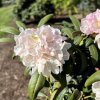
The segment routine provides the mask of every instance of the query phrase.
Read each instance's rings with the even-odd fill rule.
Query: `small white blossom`
[[[92,90],[96,95],[95,100],[100,100],[100,81],[93,83],[92,86]]]
[[[98,34],[97,36],[96,34],[95,41],[93,42],[97,42],[99,50],[100,48],[100,34]]]

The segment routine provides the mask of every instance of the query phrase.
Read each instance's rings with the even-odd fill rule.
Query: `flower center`
[[[31,37],[33,38],[36,43],[38,43],[40,40],[37,36],[33,35]]]

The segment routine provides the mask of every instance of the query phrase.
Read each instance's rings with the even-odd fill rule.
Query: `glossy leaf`
[[[48,97],[44,92],[40,91],[38,94],[38,97],[43,97],[48,98]]]
[[[89,46],[89,50],[90,52],[93,65],[95,66],[98,60],[98,52],[94,44],[93,44]]]
[[[25,29],[28,27],[23,23],[19,21],[16,21],[17,26],[19,27],[23,27]]]
[[[82,73],[86,68],[87,66],[87,59],[84,53],[80,52],[79,51],[81,58],[81,65],[82,63],[81,68],[78,74]]]
[[[14,38],[0,38],[0,42],[15,42]]]
[[[54,100],[56,95],[58,91],[61,86],[62,85],[58,82],[55,82],[53,86],[52,93],[50,99],[50,100]]]
[[[38,71],[35,71],[32,75],[28,85],[28,92],[29,96],[31,99],[35,99],[37,97],[38,93],[43,87],[45,83],[45,77],[41,74],[43,73],[39,74]]]
[[[68,52],[69,52],[71,57],[73,61],[74,64],[75,62],[75,58],[73,53],[72,50],[69,49]]]
[[[33,67],[26,67],[24,71],[24,75],[26,76],[32,68]]]
[[[98,71],[93,74],[87,79],[85,83],[85,87],[86,87],[92,84],[97,81],[100,81],[100,70]]]
[[[19,32],[18,28],[12,27],[7,27],[0,29],[0,31],[10,33],[15,35],[19,35],[20,32]]]
[[[74,93],[67,99],[70,100],[79,100],[79,99],[81,96],[81,92],[78,92],[80,91],[76,89],[75,91],[74,89]]]
[[[37,27],[39,27],[45,24],[53,15],[54,14],[51,14],[47,15],[40,20],[40,22],[39,22]]]
[[[69,15],[69,17],[74,25],[77,31],[80,31],[80,27],[81,25],[78,19],[75,17],[71,15]]]
[[[63,69],[64,73],[68,74],[72,74],[71,73],[73,69],[73,64],[70,59],[69,61],[68,59],[68,62],[67,60],[65,64],[63,64]]]
[[[64,96],[68,89],[66,86],[58,95],[56,99],[57,100],[63,100]]]
[[[71,29],[69,28],[62,28],[61,32],[63,32],[64,37],[66,35],[70,38],[72,39],[73,38],[72,33],[73,33]]]
[[[77,36],[75,37],[74,38],[74,44],[76,45],[80,44],[81,40],[82,42],[83,37],[81,36]]]
[[[85,42],[85,47],[88,47],[92,42],[93,44],[92,38],[87,38]]]

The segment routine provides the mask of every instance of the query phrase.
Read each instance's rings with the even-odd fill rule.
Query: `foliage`
[[[99,81],[100,81],[99,75],[100,73],[100,71],[95,72],[97,71],[95,69],[96,67],[100,68],[100,51],[97,46],[97,45],[93,43],[94,39],[92,35],[88,35],[88,36],[80,31],[80,23],[78,19],[71,15],[69,16],[73,24],[72,26],[72,24],[65,21],[61,22],[60,24],[62,27],[61,31],[63,35],[67,37],[67,39],[66,41],[71,43],[72,45],[72,47],[67,51],[70,53],[70,57],[68,61],[67,60],[63,66],[63,71],[57,75],[52,73],[50,77],[49,78],[45,78],[43,75],[38,73],[38,71],[35,71],[31,77],[31,78],[28,85],[28,93],[31,99],[28,100],[32,100],[36,99],[37,96],[45,97],[51,100],[63,100],[61,99],[68,100],[84,100],[84,99],[88,100],[88,98],[95,98],[94,94],[92,93],[90,85],[94,82]],[[44,24],[52,17],[52,14],[50,14],[41,19],[41,20],[38,25],[38,27],[39,27]],[[13,33],[11,34],[19,34],[19,31],[17,31],[13,32],[12,29],[15,30],[15,28],[7,28],[9,27],[0,30],[3,31],[8,32],[9,30]],[[49,97],[44,93],[39,91],[45,86],[51,95],[51,97]],[[28,75],[27,74],[31,69],[32,68],[26,67],[24,73],[24,75]],[[27,27],[21,22],[16,22],[18,26],[24,26],[23,28]],[[3,42],[7,39],[5,37],[4,41],[0,41]],[[8,39],[10,43],[12,40]],[[54,81],[51,79],[54,78]],[[70,76],[70,81],[69,79]]]
[[[85,15],[89,14],[89,13],[94,11],[98,8],[100,8],[100,1],[98,0],[81,0],[77,6],[78,11],[83,11],[84,16]]]
[[[11,6],[0,8],[0,29],[9,25],[9,24],[12,20],[10,17],[11,12],[14,6],[12,4]],[[7,35],[8,34],[4,32],[0,32],[0,37],[3,37]],[[6,17],[5,15],[6,13]]]
[[[24,21],[28,18],[36,18],[41,17],[47,14],[52,13],[53,13],[54,9],[52,3],[51,5],[49,0],[47,1],[49,2],[45,2],[45,0],[44,1],[42,0],[23,0],[25,1],[21,0],[16,0],[16,6],[14,8],[13,12],[15,16],[15,18],[16,16],[18,20],[20,20]]]
[[[78,3],[78,1],[76,0],[77,1],[71,0],[23,0],[25,1],[21,0],[16,0],[16,6],[14,8],[13,12],[15,16],[18,20],[24,21],[29,18],[36,18],[43,17],[43,16],[48,14],[51,13],[56,14],[60,14],[65,11],[69,11],[67,12],[71,14],[73,10],[76,14],[78,12],[76,8],[76,6]]]

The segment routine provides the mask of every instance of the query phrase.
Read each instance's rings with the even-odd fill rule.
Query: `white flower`
[[[92,86],[92,90],[96,95],[95,100],[100,100],[100,81],[93,83]]]
[[[96,34],[95,41],[93,42],[97,42],[99,50],[100,48],[100,34],[98,34],[97,36]]]
[[[71,46],[71,44],[63,41],[67,39],[65,38],[67,37],[61,36],[61,33],[59,29],[56,29],[48,25],[46,26],[45,27],[44,25],[39,28],[35,29],[31,29],[29,28],[24,30],[23,28],[20,28],[20,32],[22,32],[18,35],[15,35],[14,38],[16,42],[16,46],[14,48],[14,52],[18,55],[23,59],[22,61],[25,66],[32,67],[32,73],[34,73],[37,69],[40,75],[41,72],[44,75],[42,76],[49,77],[51,73],[57,74],[62,71],[62,64],[64,64],[66,59],[67,61],[69,58],[69,53],[67,51]]]
[[[37,51],[40,50],[41,46],[41,44],[40,40],[38,36],[35,32],[37,31],[35,29],[35,31],[32,29],[26,29],[25,32],[23,28],[20,28],[21,33],[19,35],[15,35],[14,38],[16,42],[16,46],[14,46],[14,50],[15,54],[20,56],[22,58],[25,56],[29,55],[27,54],[34,55],[39,52]]]

